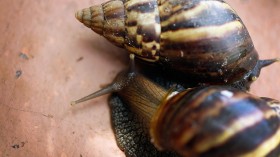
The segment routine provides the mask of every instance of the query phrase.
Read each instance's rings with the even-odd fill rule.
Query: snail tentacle
[[[111,84],[106,87],[84,97],[75,101],[72,101],[71,104],[72,106],[79,103],[92,99],[96,98],[103,95],[108,94],[115,92],[117,92],[121,90],[127,86],[128,86],[135,76],[136,74],[134,56],[132,53],[130,56],[130,65],[129,72],[123,72],[119,73],[115,80]]]
[[[252,81],[256,81],[259,76],[262,69],[263,68],[272,64],[276,62],[279,62],[280,60],[280,58],[275,58],[275,59],[259,60],[256,65],[254,69],[251,72],[250,76],[249,81],[251,80]]]

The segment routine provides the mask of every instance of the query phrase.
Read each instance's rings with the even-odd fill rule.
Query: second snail
[[[268,98],[260,98],[238,89],[227,86],[205,86],[181,90],[177,91],[177,89],[171,85],[171,89],[168,90],[138,73],[133,68],[126,72],[120,73],[112,84],[105,88],[79,100],[72,102],[73,105],[108,93],[114,92],[118,95],[113,95],[110,100],[112,112],[112,119],[118,144],[127,156],[157,156],[214,157],[239,157],[243,156],[249,157],[264,156],[275,157],[280,155],[280,102],[276,100]]]
[[[277,61],[279,59],[260,60],[247,30],[240,18],[232,8],[225,2],[221,0],[112,0],[99,5],[90,7],[76,13],[76,18],[90,28],[116,45],[124,48],[130,53],[135,54],[137,58],[162,67],[163,71],[171,75],[183,77],[183,88],[187,88],[186,84],[199,83],[207,86],[189,89],[178,90],[171,85],[174,81],[164,77],[162,81],[169,85],[165,90],[155,78],[151,81],[134,69],[119,75],[114,83],[107,88],[73,103],[74,104],[106,93],[115,92],[110,99],[110,104],[112,111],[112,121],[118,144],[127,156],[187,156],[191,157],[200,156],[279,156],[280,149],[279,142],[279,102],[272,99],[257,97],[231,87],[236,87],[240,89],[249,89],[251,83],[259,77],[261,68]],[[209,86],[207,85],[228,85],[233,86]]]

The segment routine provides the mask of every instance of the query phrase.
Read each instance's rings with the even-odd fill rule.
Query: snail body
[[[185,76],[186,80],[191,80],[195,82],[210,84],[226,84],[243,83],[248,89],[251,82],[255,80],[259,75],[261,68],[274,62],[278,59],[266,60],[259,60],[258,54],[254,46],[250,36],[245,26],[237,14],[227,3],[222,0],[123,0],[112,0],[99,5],[84,9],[76,13],[76,18],[97,33],[103,36],[117,46],[124,48],[144,61],[157,63],[168,69]]]
[[[77,103],[111,92],[116,92],[121,99],[140,120],[144,123],[143,127],[149,135],[152,142],[158,150],[174,151],[182,156],[190,157],[201,156],[211,156],[215,157],[222,156],[280,156],[280,127],[279,108],[280,102],[269,98],[260,98],[252,95],[240,90],[227,86],[210,86],[187,89],[179,92],[165,89],[140,74],[132,72],[120,74],[111,85],[89,96],[79,100],[73,103]]]

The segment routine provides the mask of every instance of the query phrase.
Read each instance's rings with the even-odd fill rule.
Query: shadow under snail
[[[112,112],[113,125],[119,125],[118,129],[123,129],[124,132],[120,132],[115,127],[115,131],[118,143],[125,152],[127,156],[178,156],[195,157],[199,156],[204,157],[231,157],[239,156],[250,157],[265,156],[274,157],[280,155],[280,102],[269,98],[260,98],[238,89],[228,86],[206,86],[186,89],[178,91],[173,89],[167,90],[135,71],[132,65],[131,71],[120,73],[112,84],[88,96],[76,101],[72,102],[72,105],[94,98],[107,93],[116,92],[122,101],[114,100],[116,97],[111,99],[111,105],[116,106]],[[146,134],[148,141],[151,141],[158,151],[151,149],[143,152],[135,149],[140,149],[129,145],[134,142],[132,137],[128,135],[128,140],[124,141],[120,138],[126,138],[125,133],[128,134],[133,131],[138,132],[144,130],[140,137],[131,136],[135,138],[141,138]],[[133,112],[138,119],[142,128],[137,127],[133,124],[129,125],[128,115],[121,113],[122,105],[127,105],[129,112]],[[146,144],[141,147],[148,147]],[[161,152],[163,150],[169,152]]]
[[[248,89],[251,83],[258,78],[261,68],[279,60],[280,59],[263,60],[259,60],[258,54],[254,46],[248,31],[238,15],[227,3],[222,0],[111,0],[100,5],[96,5],[82,10],[76,13],[76,18],[86,26],[90,28],[97,33],[103,36],[114,44],[127,50],[135,55],[142,60],[160,65],[165,69],[169,69],[169,73],[182,76],[187,80],[205,84],[226,84],[241,85]]]

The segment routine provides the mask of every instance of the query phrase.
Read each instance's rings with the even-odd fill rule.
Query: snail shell
[[[248,87],[251,82],[258,78],[261,68],[275,62],[277,59],[263,61],[259,59],[250,36],[245,26],[237,14],[227,3],[222,0],[124,0],[112,0],[105,3],[81,10],[76,13],[76,18],[97,33],[103,36],[114,44],[127,50],[143,60],[150,62],[156,62],[161,64],[167,68],[185,75],[186,80],[190,80],[201,83],[214,84],[224,84],[241,83]]]
[[[222,156],[249,156],[253,157],[260,156],[271,156],[270,154],[280,150],[280,125],[279,116],[269,105],[271,103],[264,100],[239,90],[227,87],[211,86],[210,87],[187,90],[176,95],[162,103],[160,107],[155,115],[151,124],[151,137],[155,145],[159,148],[176,151],[183,156],[187,156],[191,157],[198,156],[211,156],[215,157]],[[278,101],[276,105],[280,105]],[[277,157],[280,155],[278,151]]]
[[[280,156],[280,136],[279,101],[267,98],[260,98],[234,88],[226,86],[211,86],[188,89],[180,92],[172,92],[172,90],[167,90],[158,85],[141,75],[134,72],[128,73],[121,73],[111,85],[95,93],[90,96],[79,100],[73,103],[80,102],[90,98],[96,97],[109,92],[115,91],[120,97],[129,107],[145,124],[147,130],[150,134],[151,140],[158,150],[174,151],[183,156],[189,157],[204,156],[211,156],[215,157],[226,156]]]

